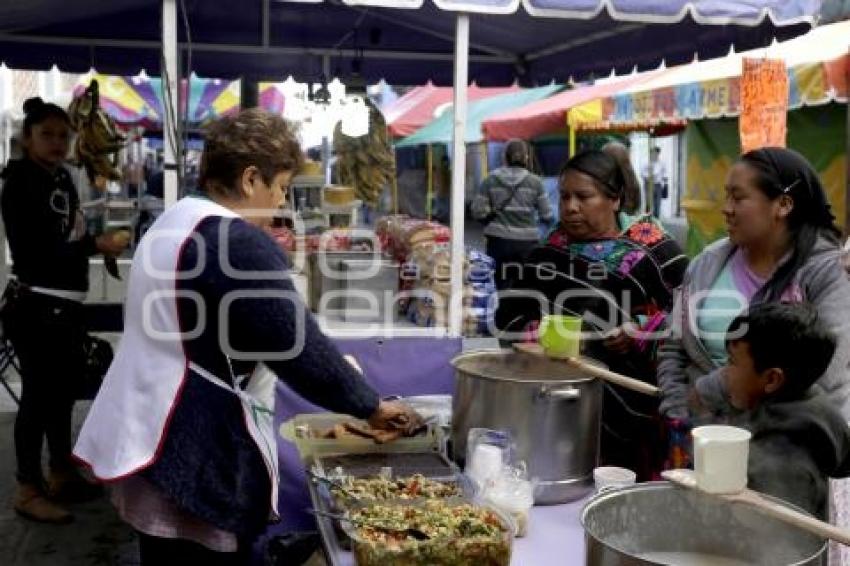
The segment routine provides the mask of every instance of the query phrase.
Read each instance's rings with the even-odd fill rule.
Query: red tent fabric
[[[506,141],[513,138],[530,139],[543,135],[564,131],[567,126],[567,114],[570,108],[598,98],[602,98],[613,95],[624,89],[656,77],[662,70],[637,74],[618,80],[595,85],[579,87],[559,93],[553,96],[501,114],[484,121],[482,125],[485,138],[489,141]]]
[[[417,87],[402,96],[383,111],[390,133],[394,137],[405,137],[412,134],[436,118],[435,112],[440,106],[451,104],[453,100],[453,87],[438,87],[429,82],[425,85]],[[479,87],[473,83],[468,89],[468,98],[470,102],[489,97],[516,91],[520,88],[515,86],[492,88],[485,88]]]

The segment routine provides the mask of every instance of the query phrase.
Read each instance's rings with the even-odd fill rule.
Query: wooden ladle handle
[[[528,354],[564,362],[590,375],[633,391],[656,397],[660,396],[660,389],[653,385],[597,366],[586,362],[577,357],[563,358],[549,358],[543,349],[539,344],[531,343],[516,343],[512,345],[516,351]]]
[[[823,538],[833,540],[850,547],[850,531],[846,530],[803,513],[785,505],[781,505],[762,496],[757,492],[748,489],[738,494],[726,496],[729,500],[748,504],[758,508],[761,512],[774,518]]]

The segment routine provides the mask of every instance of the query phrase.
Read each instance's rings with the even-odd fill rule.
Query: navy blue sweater
[[[199,275],[178,281],[178,289],[195,292],[205,299],[202,307],[187,298],[178,301],[181,330],[186,333],[197,327],[198,318],[206,319],[198,336],[183,342],[188,359],[225,380],[231,373],[220,343],[220,328],[224,328],[232,349],[243,354],[232,356],[235,375],[251,373],[256,362],[247,358],[262,352],[280,353],[292,348],[299,332],[304,338],[300,354],[289,360],[262,360],[289,386],[308,400],[327,409],[364,418],[375,412],[380,397],[346,361],[320,329],[297,295],[287,273],[288,261],[271,237],[241,219],[208,218],[200,223],[195,231],[205,243],[200,250],[196,239],[186,245],[179,260],[180,270],[191,271],[202,261]],[[262,532],[270,516],[270,487],[263,461],[247,432],[238,399],[233,394],[218,387],[189,370],[156,462],[141,473],[185,510],[218,527],[248,538]],[[218,311],[224,297],[230,292],[275,292],[278,296],[235,300],[224,320]],[[250,278],[239,277],[238,272],[262,272]]]

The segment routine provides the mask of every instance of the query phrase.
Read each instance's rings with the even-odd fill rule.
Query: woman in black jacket
[[[9,161],[3,173],[2,214],[13,262],[13,276],[4,296],[3,325],[20,361],[22,384],[21,399],[15,425],[18,488],[14,498],[14,508],[20,514],[33,520],[58,523],[71,521],[71,514],[56,502],[91,495],[92,490],[73,465],[71,459],[71,417],[74,400],[73,385],[84,368],[83,340],[85,333],[82,315],[82,303],[88,289],[89,256],[99,253],[116,257],[127,245],[126,237],[113,232],[95,238],[87,232],[78,194],[69,173],[62,164],[69,150],[70,122],[64,109],[33,97],[25,102],[22,141],[25,157]],[[41,466],[42,439],[46,436],[50,455],[50,472],[45,483]]]

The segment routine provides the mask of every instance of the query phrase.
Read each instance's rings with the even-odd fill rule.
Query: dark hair
[[[624,211],[630,214],[639,212],[640,202],[640,188],[637,176],[631,163],[628,147],[622,143],[616,141],[612,141],[607,143],[602,147],[602,151],[610,155],[616,159],[623,175],[624,183],[624,187],[621,205]]]
[[[506,144],[504,150],[504,161],[507,166],[512,167],[528,167],[528,162],[529,154],[528,149],[524,141],[519,139],[511,139]]]
[[[624,199],[626,182],[624,173],[617,159],[605,152],[593,149],[578,153],[568,160],[559,173],[559,178],[564,176],[570,170],[578,171],[592,178],[600,190],[608,197],[612,199]]]
[[[235,185],[246,168],[256,166],[266,183],[270,185],[275,175],[285,171],[297,172],[303,164],[303,156],[300,145],[291,128],[284,119],[260,109],[252,108],[231,117],[224,117],[214,122],[207,128],[199,175],[199,188],[205,192],[217,192],[226,195],[240,197],[241,193]]]
[[[57,118],[63,121],[70,127],[70,120],[67,112],[56,104],[44,102],[40,97],[33,97],[26,100],[23,105],[23,111],[25,115],[23,123],[23,131],[24,137],[31,135],[32,128],[50,118]]]
[[[800,267],[808,260],[819,237],[824,237],[838,246],[840,231],[836,226],[826,194],[815,170],[805,158],[797,152],[783,148],[768,147],[751,151],[741,156],[738,162],[745,163],[756,172],[756,187],[772,201],[786,194],[793,200],[793,208],[787,219],[787,225],[793,239],[793,256],[779,268],[752,300],[756,302],[778,298],[791,282]]]
[[[836,348],[836,338],[821,325],[816,308],[807,303],[764,303],[751,306],[747,312],[735,318],[728,328],[727,343],[739,342],[748,344],[756,371],[762,372],[772,368],[781,368],[785,376],[785,385],[775,393],[775,397],[787,400],[799,399],[825,372],[831,361]]]

